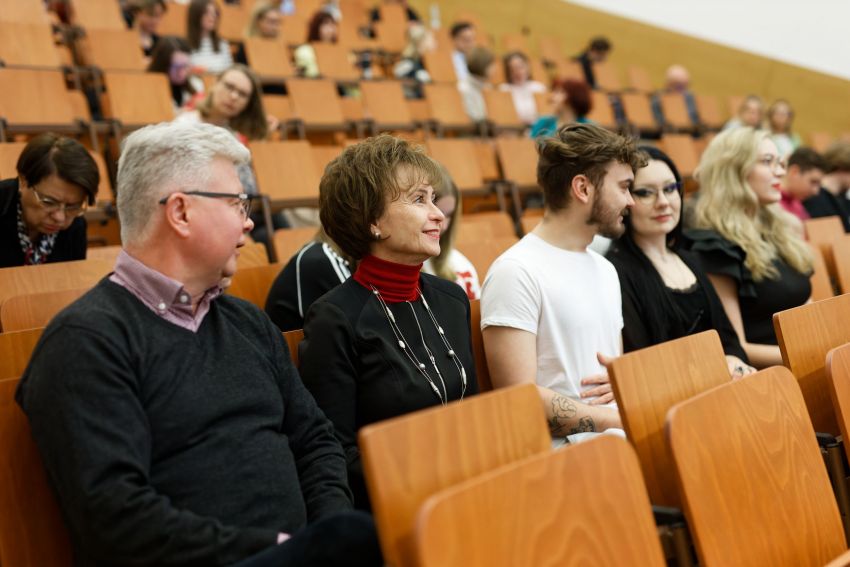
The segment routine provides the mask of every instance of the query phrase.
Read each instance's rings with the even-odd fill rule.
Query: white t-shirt
[[[219,39],[219,51],[214,51],[212,40],[208,37],[201,38],[199,49],[191,52],[190,57],[191,65],[204,67],[207,73],[220,73],[232,66],[233,62],[229,44],[225,39]]]
[[[533,80],[529,80],[519,85],[508,83],[499,84],[499,90],[511,93],[514,105],[518,116],[523,123],[528,124],[532,124],[538,117],[538,110],[534,93],[546,93],[546,87],[542,83]]]
[[[481,327],[500,326],[525,330],[536,335],[537,357],[537,384],[575,400],[586,402],[580,399],[581,378],[605,372],[595,356],[597,352],[612,357],[621,355],[621,333],[623,326],[621,294],[617,272],[610,262],[594,251],[574,252],[555,247],[533,234],[529,234],[499,257],[489,269],[482,289],[481,312]],[[617,407],[612,401],[608,407]]]
[[[453,249],[450,254],[448,260],[448,264],[450,268],[456,275],[455,282],[464,289],[470,301],[481,297],[481,289],[477,272],[475,268],[469,260],[461,253],[457,250]],[[431,275],[435,275],[432,259],[430,258],[423,263],[422,271]]]

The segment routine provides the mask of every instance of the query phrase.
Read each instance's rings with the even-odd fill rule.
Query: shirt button
[[[157,309],[162,312],[165,312],[167,307],[165,303],[164,302],[160,302],[157,306]]]
[[[184,295],[180,295],[179,300],[181,303],[185,304],[189,302],[189,298],[187,295],[183,294]]]

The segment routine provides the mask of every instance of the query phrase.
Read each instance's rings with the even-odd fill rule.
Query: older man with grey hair
[[[219,282],[235,274],[238,252],[252,226],[247,199],[235,170],[250,153],[225,130],[214,126],[171,123],[145,127],[126,138],[119,165],[117,199],[124,246],[113,273],[55,318],[45,330],[19,388],[16,399],[27,414],[50,481],[57,494],[80,565],[381,565],[380,553],[372,519],[352,510],[344,457],[330,425],[300,381],[282,337],[264,313],[247,302],[223,294]]]

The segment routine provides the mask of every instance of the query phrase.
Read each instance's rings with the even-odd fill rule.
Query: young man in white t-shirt
[[[624,231],[623,218],[633,204],[631,193],[635,170],[645,165],[633,142],[593,124],[574,124],[561,128],[554,137],[542,139],[538,145],[538,182],[543,189],[546,205],[543,221],[533,231],[499,257],[489,270],[482,291],[482,330],[491,379],[496,388],[522,383],[537,383],[553,437],[562,438],[621,427],[605,367],[609,359],[621,354],[622,314],[620,288],[615,268],[602,256],[587,248],[596,234],[617,239]]]

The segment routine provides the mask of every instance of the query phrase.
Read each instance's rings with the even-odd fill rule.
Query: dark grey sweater
[[[293,533],[311,520],[352,507],[343,455],[331,426],[301,382],[279,332],[266,315],[247,302],[225,295],[215,300],[196,334],[162,320],[125,289],[105,279],[51,322],[40,341],[18,390],[18,401],[28,416],[51,483],[57,493],[75,548],[78,565],[216,565],[232,563],[275,543],[278,531]]]

